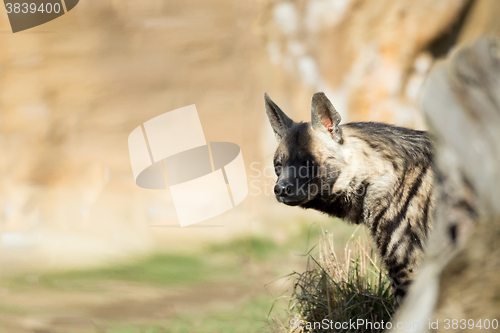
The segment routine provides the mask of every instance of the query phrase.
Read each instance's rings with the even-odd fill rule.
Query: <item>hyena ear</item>
[[[342,143],[342,130],[339,124],[341,120],[341,116],[336,110],[330,101],[323,92],[318,92],[313,95],[311,105],[311,122],[313,129],[323,131],[327,131],[331,136],[337,143]]]
[[[265,93],[265,98],[266,112],[268,116],[270,123],[278,141],[279,142],[282,138],[288,129],[292,126],[294,122],[271,100],[267,93]]]

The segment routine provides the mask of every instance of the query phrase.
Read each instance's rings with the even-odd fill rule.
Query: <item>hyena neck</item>
[[[343,192],[335,193],[329,196],[319,196],[301,205],[302,208],[313,209],[329,215],[333,217],[340,218],[352,223],[359,224],[364,223],[368,225],[365,215],[364,209],[365,207],[365,201],[370,200],[367,196],[367,192],[372,185],[366,181],[364,181],[352,187],[348,192]]]

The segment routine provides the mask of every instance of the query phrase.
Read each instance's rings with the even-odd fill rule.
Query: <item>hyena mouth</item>
[[[303,199],[289,198],[288,197],[276,196],[277,200],[281,203],[283,203],[289,206],[297,206],[305,202],[307,200]]]

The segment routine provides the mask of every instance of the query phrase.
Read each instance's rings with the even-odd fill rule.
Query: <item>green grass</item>
[[[138,282],[155,285],[169,285],[182,283],[205,282],[210,276],[210,272],[213,268],[201,259],[197,257],[185,255],[159,254],[150,256],[101,268],[86,270],[75,270],[44,275],[40,279],[41,283],[57,280],[73,280],[77,279],[92,280],[117,280]]]
[[[128,260],[93,269],[83,269],[63,271],[43,274],[38,277],[38,284],[49,287],[62,288],[74,282],[83,281],[127,281],[148,284],[155,286],[170,286],[202,283],[219,282],[223,279],[230,279],[237,278],[242,268],[235,264],[239,255],[263,261],[267,260],[275,254],[280,254],[281,249],[269,238],[254,236],[247,236],[230,240],[224,243],[210,244],[206,252],[195,254],[182,254],[160,253]],[[31,276],[27,275],[20,279],[16,277],[16,281],[29,281]]]
[[[233,239],[225,243],[212,244],[208,246],[209,251],[216,253],[229,253],[234,254],[248,258],[253,258],[259,260],[264,260],[268,259],[279,250],[279,249],[275,242],[265,237],[249,236],[244,236]]]
[[[239,276],[241,269],[234,265],[223,262],[225,258],[203,255],[192,255],[160,253],[114,263],[101,267],[90,269],[81,269],[43,273],[38,276],[36,286],[60,290],[77,291],[99,291],[98,282],[121,281],[139,283],[159,287],[172,287],[183,285],[217,282],[223,279],[235,279]],[[2,281],[3,286],[14,289],[19,288],[23,289],[33,287],[33,274],[26,274],[21,276],[16,276]]]
[[[252,258],[262,262],[268,260],[274,255],[283,255],[285,249],[278,246],[269,238],[252,235],[232,239],[226,242],[207,244],[205,252],[193,254],[183,254],[159,253],[111,263],[98,268],[84,269],[77,269],[40,274],[36,279],[38,285],[59,289],[79,289],[79,286],[88,290],[88,288],[78,283],[80,281],[125,281],[142,283],[157,286],[170,286],[202,283],[217,282],[224,278],[229,279],[236,277],[242,269],[234,263],[240,263],[238,257]],[[5,280],[1,283],[9,287],[22,287],[31,285],[34,278],[33,274],[26,274]]]

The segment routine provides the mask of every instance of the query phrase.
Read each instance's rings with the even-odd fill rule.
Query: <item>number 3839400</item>
[[[5,5],[8,14],[14,13],[17,14],[25,14],[32,13],[30,14],[39,13],[61,13],[61,5],[58,3],[53,4],[51,3],[42,3],[39,5],[35,3],[6,3]]]
[[[444,319],[444,329],[451,329],[455,330],[459,328],[463,330],[466,329],[487,329],[485,330],[492,329],[498,329],[499,324],[497,319],[489,320],[490,319],[479,320],[475,320],[471,319],[467,320],[463,319],[460,320],[456,319]]]

